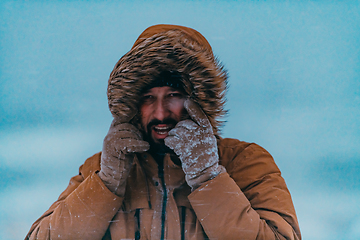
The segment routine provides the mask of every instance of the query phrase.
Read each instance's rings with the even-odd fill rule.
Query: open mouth
[[[152,128],[153,137],[156,139],[163,139],[167,137],[168,136],[168,132],[174,127],[173,124],[157,124],[159,125],[154,125]]]

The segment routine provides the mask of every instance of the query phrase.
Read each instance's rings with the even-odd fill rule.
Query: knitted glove
[[[190,99],[188,99],[184,102],[184,106],[192,120],[188,119],[183,121],[178,122],[174,129],[172,129],[164,140],[166,145],[173,150],[180,159],[187,183],[193,190],[199,187],[203,183],[217,176],[219,173],[226,172],[225,168],[218,164],[219,160],[218,154],[217,141],[213,133],[213,129],[207,117],[200,107]]]
[[[130,172],[134,157],[136,152],[143,152],[149,150],[149,143],[143,140],[141,134],[137,128],[129,123],[119,119],[114,119],[111,125],[107,135],[104,140],[101,158],[101,169],[98,175],[102,180],[109,190],[119,196],[124,196],[125,194],[126,180]]]

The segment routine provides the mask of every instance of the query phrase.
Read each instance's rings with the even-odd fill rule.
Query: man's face
[[[185,95],[181,92],[173,88],[166,86],[162,87],[156,87],[152,88],[148,91],[142,95],[141,106],[140,104],[141,122],[142,126],[147,136],[153,143],[158,144],[163,144],[163,140],[168,136],[168,132],[173,128],[174,128],[177,123],[183,119],[186,114],[186,110],[184,108]]]

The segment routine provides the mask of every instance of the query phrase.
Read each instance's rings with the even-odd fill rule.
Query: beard
[[[154,119],[149,122],[146,127],[142,125],[141,127],[143,132],[144,140],[148,142],[150,144],[150,148],[149,151],[157,162],[162,164],[163,159],[165,155],[166,154],[170,154],[171,158],[175,164],[181,166],[181,163],[174,151],[165,145],[164,140],[165,139],[154,139],[151,134],[153,126],[161,124],[167,124],[172,125],[175,127],[178,122],[186,119],[189,119],[189,116],[185,109],[184,109],[179,120],[179,121],[176,120],[172,118],[167,118],[161,121],[157,119]]]
[[[147,142],[149,142],[150,146],[150,152],[160,156],[164,156],[166,153],[170,153],[170,155],[176,155],[173,150],[166,146],[164,142],[164,139],[154,139],[151,134],[152,128],[154,125],[163,124],[170,124],[174,126],[174,128],[177,123],[176,119],[168,118],[161,121],[157,119],[154,119],[150,121],[146,128],[146,132],[144,133],[144,137]]]

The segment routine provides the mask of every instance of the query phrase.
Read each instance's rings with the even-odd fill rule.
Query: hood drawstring
[[[135,240],[139,240],[140,238],[140,209],[136,209],[135,213],[135,217],[137,224],[136,228],[135,229]]]
[[[135,161],[136,161],[136,163],[140,168],[142,175],[144,178],[145,183],[146,187],[147,194],[147,198],[149,209],[152,209],[150,194],[149,184],[144,170],[137,157]],[[135,220],[136,224],[135,233],[135,240],[139,240],[141,236],[140,231],[140,210],[139,208],[135,210]]]
[[[145,175],[145,179],[147,190],[148,195],[147,193],[148,203],[149,209],[152,209],[151,201],[150,196],[149,186],[148,182],[146,178],[146,177]]]
[[[147,194],[147,198],[149,209],[152,209],[150,194],[149,184],[146,176],[145,171],[139,161],[139,157],[138,156],[134,159],[136,159],[136,163],[140,168],[143,178],[143,179],[145,182]]]
[[[185,206],[181,206],[181,240],[185,240],[185,222],[186,212],[186,208]]]

